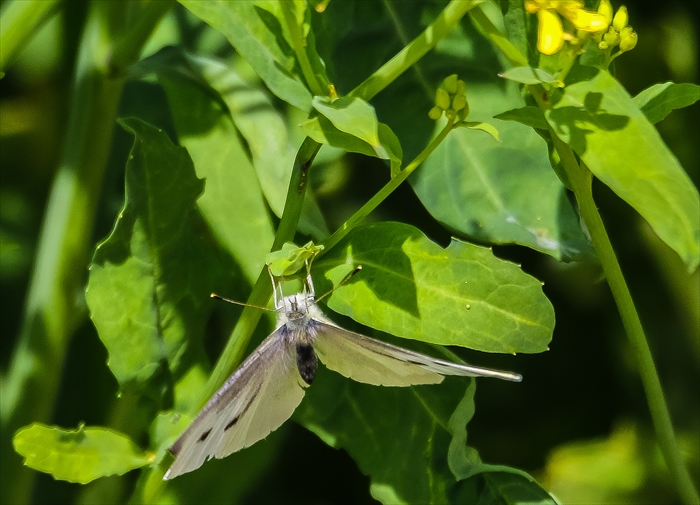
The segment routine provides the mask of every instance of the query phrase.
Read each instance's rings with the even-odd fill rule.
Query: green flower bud
[[[633,30],[631,26],[627,26],[621,31],[620,36],[621,40],[619,45],[622,52],[631,50],[636,46],[638,39],[638,35]]]
[[[455,93],[458,95],[465,94],[466,90],[466,85],[464,81],[462,80],[458,80],[457,83],[457,88]]]
[[[462,94],[457,94],[452,101],[452,109],[456,111],[460,111],[466,107],[467,103],[466,95]]]
[[[466,106],[460,110],[457,115],[458,115],[458,119],[461,121],[465,119],[468,116],[470,109],[468,102],[464,105]]]
[[[444,112],[447,118],[452,120],[453,119],[456,117],[456,113],[454,110],[450,109]]]
[[[627,9],[623,4],[618,10],[613,19],[613,27],[618,31],[620,31],[627,26],[628,22],[628,14]]]
[[[442,109],[445,110],[449,109],[451,100],[447,91],[441,87],[436,90],[435,104]]]
[[[608,45],[605,41],[601,41],[598,45],[598,46],[600,50],[604,50],[608,49],[609,46]]]
[[[433,120],[437,120],[438,119],[442,116],[443,112],[443,111],[440,107],[434,106],[435,107],[431,108],[428,114],[429,118]]]
[[[453,74],[444,79],[441,87],[445,89],[449,94],[454,94],[457,90],[457,82],[458,78],[457,74]]]
[[[607,33],[605,33],[603,37],[603,41],[607,44],[608,47],[614,47],[620,43],[620,36],[616,30],[611,26]]]

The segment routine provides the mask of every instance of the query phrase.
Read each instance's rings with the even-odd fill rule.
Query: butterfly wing
[[[319,357],[326,367],[356,381],[375,385],[392,386],[403,386],[440,383],[445,375],[453,375],[477,377],[494,377],[517,382],[523,379],[519,374],[454,363],[438,359],[343,329],[327,321],[315,321],[316,335],[313,345]]]
[[[304,396],[303,382],[296,365],[295,347],[280,327],[262,343],[243,363],[206,405],[169,450],[176,458],[163,479],[167,480],[196,469],[212,457],[221,458],[255,443],[283,424],[292,414]]]

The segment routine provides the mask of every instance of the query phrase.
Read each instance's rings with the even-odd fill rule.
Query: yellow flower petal
[[[613,19],[613,9],[610,0],[601,0],[597,10],[598,13],[604,16],[607,24],[610,25]]]
[[[538,20],[538,38],[537,47],[540,52],[546,55],[551,55],[557,53],[562,47],[564,43],[564,33],[562,23],[557,14],[549,10],[541,10],[537,12]]]
[[[601,32],[608,29],[608,24],[604,15],[595,12],[587,11],[583,9],[571,9],[566,7],[558,10],[565,17],[579,30],[590,32]]]

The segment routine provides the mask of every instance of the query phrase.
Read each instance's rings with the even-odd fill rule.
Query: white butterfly
[[[316,302],[314,288],[310,273],[308,272],[303,292],[283,297],[281,282],[273,285],[275,307],[278,314],[276,329],[240,366],[204,407],[191,424],[170,448],[175,460],[165,475],[164,481],[197,469],[211,457],[222,458],[257,442],[279,427],[291,416],[315,378],[319,357],[326,367],[354,380],[372,385],[403,386],[440,383],[445,375],[492,377],[519,382],[523,378],[515,373],[488,369],[444,361],[343,329],[324,316]]]

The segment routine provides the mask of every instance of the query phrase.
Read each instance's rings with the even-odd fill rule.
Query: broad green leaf
[[[214,235],[239,263],[249,283],[254,282],[263,265],[262,260],[272,245],[274,234],[268,210],[253,166],[229,114],[214,90],[207,86],[206,77],[201,75],[198,68],[179,51],[173,48],[167,48],[140,64],[155,69],[169,99],[172,115],[181,145],[187,148],[199,177],[207,181],[204,192],[197,202],[198,206]]]
[[[132,470],[151,464],[154,460],[154,454],[142,451],[127,435],[102,427],[80,427],[76,430],[69,430],[35,423],[18,431],[13,438],[13,445],[16,451],[25,458],[25,465],[42,472],[51,474],[55,479],[84,484],[99,478],[114,475],[121,475]]]
[[[700,99],[700,86],[689,83],[676,84],[671,82],[661,84],[656,84],[641,92],[632,99],[634,103],[644,114],[653,125],[662,120],[675,109],[683,108],[693,104]]]
[[[525,84],[541,84],[539,83],[553,84],[558,86],[562,85],[559,79],[543,70],[538,68],[535,68],[524,66],[509,69],[498,75],[506,79]]]
[[[220,96],[226,105],[236,127],[246,142],[264,194],[271,209],[278,216],[282,215],[294,160],[299,145],[292,145],[283,117],[273,106],[267,95],[261,90],[244,81],[234,70],[214,60],[199,58],[189,58],[206,81]],[[311,191],[307,191],[298,228],[303,233],[308,234],[319,240],[328,235],[328,230],[321,212]]]
[[[323,246],[315,246],[312,241],[301,247],[297,246],[290,242],[286,242],[281,249],[267,254],[265,262],[274,276],[279,277],[293,275],[297,273],[321,251],[323,250]]]
[[[646,219],[658,236],[682,258],[690,272],[700,263],[700,195],[690,179],[652,125],[618,81],[606,72],[600,71],[591,79],[568,86],[552,109],[546,112],[547,120],[561,140],[569,144],[595,176],[612,189]]]
[[[552,170],[545,141],[530,128],[513,122],[503,122],[498,124],[502,143],[484,136],[481,132],[459,129],[452,131],[410,180],[416,193],[431,214],[451,229],[484,242],[521,244],[551,255],[558,259],[575,257],[588,251],[589,247],[567,198],[565,188]]]
[[[405,224],[384,222],[357,228],[335,247],[314,263],[315,269],[326,272],[326,276],[336,284],[358,264],[364,268],[346,285],[336,290],[327,304],[335,311],[349,316],[363,324],[401,337],[446,345],[457,345],[489,352],[517,353],[534,353],[546,350],[554,324],[553,308],[542,292],[540,282],[521,271],[518,266],[495,257],[490,249],[455,240],[445,249],[430,241],[417,229]],[[319,293],[328,287],[316,286]],[[323,278],[317,275],[318,284]]]
[[[465,481],[459,482],[451,496],[452,503],[461,504],[467,503],[477,505],[558,505],[558,501],[535,482],[522,475],[506,472],[493,471],[482,473]]]
[[[530,127],[545,130],[549,128],[544,114],[540,108],[535,106],[526,106],[507,111],[497,115],[493,118],[508,121],[515,121]]]
[[[371,478],[370,491],[375,498],[386,504],[408,503],[417,504],[448,502],[448,491],[457,481],[447,465],[447,455],[452,436],[448,421],[456,407],[463,398],[466,384],[473,390],[474,379],[448,378],[438,385],[406,387],[378,387],[355,382],[319,366],[318,376],[293,417],[332,447],[346,450],[357,464],[361,472]]]
[[[339,130],[355,137],[369,144],[375,151],[377,157],[388,159],[388,155],[381,144],[379,138],[377,117],[374,108],[368,103],[358,97],[344,97],[331,101],[325,97],[314,96],[313,101],[313,106],[319,113],[325,117]]]
[[[92,319],[109,353],[108,365],[123,388],[132,388],[160,401],[172,384],[171,372],[176,379],[187,370],[191,361],[201,356],[196,346],[189,346],[202,333],[209,307],[208,301],[221,268],[210,252],[206,230],[195,210],[195,203],[205,184],[196,177],[192,163],[185,149],[172,144],[165,133],[139,120],[131,118],[120,121],[124,127],[136,136],[126,170],[125,204],[110,236],[97,247],[92,261],[86,296]]]
[[[389,160],[392,176],[399,172],[402,159],[402,151],[401,146],[397,138],[388,126],[382,123],[378,123],[378,136],[382,149],[376,150],[366,142],[357,137],[339,130],[325,116],[317,116],[301,123],[300,126],[305,134],[317,142],[342,149],[348,152],[354,152]]]
[[[281,28],[278,19],[263,7],[263,3],[245,1],[221,2],[194,0],[180,0],[182,4],[195,15],[223,34],[233,46],[246,60],[274,94],[283,100],[305,111],[311,110],[311,94],[301,80],[293,74],[296,60],[292,49],[281,34]]]

